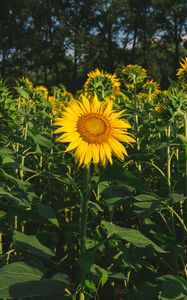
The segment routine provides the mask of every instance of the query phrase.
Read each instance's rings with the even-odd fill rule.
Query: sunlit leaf
[[[124,228],[107,221],[102,221],[101,223],[106,230],[107,230],[108,236],[109,237],[115,236],[119,239],[121,239],[131,243],[137,247],[145,247],[150,246],[160,253],[165,253],[165,251],[148,238],[145,236],[139,231],[134,229]]]
[[[54,252],[50,249],[42,244],[41,243],[37,238],[36,236],[32,235],[27,235],[22,233],[15,230],[14,231],[14,239],[15,249],[19,250],[26,251],[33,254],[37,256],[40,256],[45,258],[49,258],[53,256],[54,256]]]

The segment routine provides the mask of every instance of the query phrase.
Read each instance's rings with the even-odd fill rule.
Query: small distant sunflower
[[[155,113],[162,118],[169,118],[171,116],[170,112],[171,102],[170,98],[168,96],[168,92],[166,91],[160,91],[158,95],[157,96],[158,103],[155,107],[154,109],[154,113]]]
[[[58,101],[60,100],[53,97],[54,96],[49,96],[48,99],[49,104],[50,102],[51,108],[51,115],[54,116],[61,115],[62,111],[63,111],[64,105],[61,101]]]
[[[122,78],[124,82],[128,89],[129,88],[134,88],[135,85],[139,83],[142,83],[143,81],[147,76],[147,71],[139,65],[135,64],[134,65],[130,64],[128,65],[122,69]]]
[[[34,92],[40,95],[45,97],[47,100],[48,95],[48,91],[46,87],[42,86],[37,86],[34,88]]]
[[[28,92],[32,91],[33,87],[33,85],[32,81],[31,81],[26,77],[22,76],[22,77],[18,79],[18,83],[19,87],[21,87]]]
[[[86,94],[94,96],[92,95],[96,94],[99,99],[99,100],[103,101],[106,97],[109,97],[115,94],[119,91],[120,83],[118,79],[117,80],[116,75],[112,75],[106,72],[102,71],[101,72],[98,68],[88,73],[88,78],[84,86]]]
[[[63,84],[59,84],[58,86],[54,87],[53,88],[53,96],[61,101],[65,101],[67,102],[73,100],[73,95],[69,92],[68,92]]]
[[[180,67],[177,71],[177,74],[176,75],[178,76],[179,80],[181,80],[185,83],[187,83],[187,57],[185,57],[185,59],[184,57],[180,63],[181,69]]]
[[[56,118],[54,125],[61,127],[54,131],[55,134],[64,133],[55,141],[69,144],[65,151],[65,152],[75,150],[75,160],[81,165],[87,166],[93,159],[93,164],[102,164],[104,167],[108,161],[112,164],[112,153],[119,159],[124,160],[124,155],[127,156],[127,152],[121,141],[129,144],[135,142],[134,138],[128,134],[127,129],[131,127],[127,120],[120,118],[124,112],[124,111],[117,112],[112,109],[113,101],[106,101],[100,102],[96,96],[93,97],[91,102],[83,95],[81,101],[73,101],[65,108],[61,118]]]
[[[117,104],[121,104],[125,105],[124,104],[126,105],[129,101],[129,99],[127,95],[120,91],[114,96],[110,99],[114,101],[114,106],[115,108]]]
[[[149,94],[153,95],[152,96],[152,97],[156,96],[159,92],[159,85],[158,83],[153,81],[154,80],[147,80],[143,86],[142,89],[144,93],[148,95]]]

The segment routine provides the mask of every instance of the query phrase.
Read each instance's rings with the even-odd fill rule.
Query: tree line
[[[187,0],[181,0],[26,0],[0,0],[0,77],[10,80],[23,76],[27,76],[35,82],[51,86],[62,82],[72,91],[80,88],[86,77],[87,72],[97,67],[112,73],[117,72],[126,64],[139,64],[148,70],[149,75],[160,82],[163,87],[167,86],[170,79],[175,79],[176,70],[179,66],[179,59],[187,54]]]

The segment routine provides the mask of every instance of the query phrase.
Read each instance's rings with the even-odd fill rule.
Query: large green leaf
[[[12,298],[11,295],[12,295],[12,291],[16,285],[21,283],[22,284],[29,281],[36,281],[40,280],[43,275],[43,274],[40,269],[39,269],[34,266],[27,264],[23,262],[16,262],[5,266],[0,269],[0,297],[1,299],[8,298]]]
[[[165,275],[163,276],[157,278],[157,279],[161,284],[161,295],[160,299],[163,300],[183,300],[186,295],[187,297],[187,282],[184,278],[174,275]]]
[[[3,178],[8,180],[13,184],[14,184],[20,188],[20,189],[25,190],[30,186],[30,183],[27,181],[23,181],[9,174],[2,169],[0,169],[0,177],[4,177]]]
[[[41,217],[57,227],[59,227],[59,223],[52,208],[48,205],[40,203],[37,206],[37,211],[38,213]]]
[[[30,207],[31,205],[31,203],[30,203],[24,199],[22,199],[14,195],[10,192],[5,191],[1,186],[0,188],[0,199],[2,195],[3,199],[4,198],[10,199],[14,204],[25,207]]]
[[[64,294],[64,290],[69,284],[69,278],[66,274],[60,273],[56,273],[53,277],[49,279],[45,279],[38,281],[30,281],[22,283],[21,282],[16,284],[9,289],[9,293],[12,298],[33,297],[39,296],[42,297],[49,297],[49,299],[56,299],[56,298],[59,294],[63,295]]]
[[[25,99],[28,100],[29,100],[30,96],[29,95],[26,91],[21,88],[15,87],[15,89],[19,95],[20,96]]]
[[[15,230],[14,231],[14,238],[15,248],[17,249],[26,251],[40,257],[48,258],[52,256],[54,256],[54,252],[52,250],[40,243],[36,236],[31,235],[29,236],[25,234],[19,232]]]
[[[165,253],[165,251],[148,238],[145,236],[139,231],[134,229],[124,228],[107,221],[102,221],[101,224],[105,227],[106,231],[107,229],[108,237],[116,236],[119,239],[121,239],[131,243],[137,247],[144,247],[142,248],[149,246],[153,247],[157,252],[161,253]]]
[[[140,191],[145,192],[145,189],[141,181],[137,178],[129,171],[125,170],[120,163],[116,162],[114,162],[112,166],[110,165],[107,166],[106,169],[101,172],[100,179],[100,181],[112,181],[123,182],[123,183]]]

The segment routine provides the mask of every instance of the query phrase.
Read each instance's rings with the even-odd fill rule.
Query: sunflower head
[[[130,144],[136,141],[134,139],[126,130],[131,127],[128,121],[121,118],[124,112],[124,111],[118,112],[112,109],[113,103],[112,101],[106,101],[100,102],[96,95],[89,100],[85,95],[80,101],[72,100],[64,110],[61,118],[56,118],[54,125],[60,127],[54,131],[55,134],[62,133],[55,141],[69,144],[65,151],[65,152],[75,150],[75,159],[78,164],[87,166],[92,160],[95,165],[99,164],[105,166],[109,160],[112,165],[112,155],[114,155],[122,161],[126,155],[127,157],[127,152],[122,143],[123,142]]]
[[[69,92],[68,92],[63,84],[59,84],[58,86],[53,87],[53,96],[58,99],[60,100],[58,101],[65,102],[63,101],[67,102],[71,100],[73,100],[73,95]]]
[[[177,74],[176,74],[179,79],[180,80],[184,83],[187,84],[187,57],[185,57],[185,59],[184,57],[180,63],[180,67],[181,66],[177,71]]]
[[[121,74],[122,72],[122,80],[123,80],[125,85],[129,90],[134,88],[136,84],[142,83],[147,76],[147,71],[139,65],[135,64],[135,65],[130,64],[128,65],[122,69]]]
[[[171,106],[171,102],[168,93],[168,91],[164,90],[165,91],[161,91],[157,94],[156,99],[158,102],[154,109],[154,113],[160,118],[165,119],[169,119],[171,116],[170,110]]]
[[[150,93],[152,97],[155,97],[159,92],[159,85],[158,83],[153,81],[154,80],[147,80],[142,87],[143,93],[149,95]]]
[[[102,71],[98,70],[100,69],[95,69],[95,70],[88,73],[88,78],[84,85],[85,93],[88,95],[94,96],[94,94],[96,94],[99,100],[102,101],[107,97],[113,96],[114,95],[119,91],[120,83],[118,79],[117,80],[116,75],[112,75],[106,72]]]
[[[44,98],[46,100],[48,96],[48,91],[46,87],[42,86],[36,86],[34,89],[34,93],[37,97],[38,98],[42,98],[40,99]]]
[[[48,101],[49,103],[51,108],[51,112],[50,115],[54,117],[54,116],[58,116],[61,115],[64,106],[62,102],[52,96],[50,96],[48,97]]]
[[[22,76],[22,77],[18,79],[18,86],[25,90],[25,91],[30,92],[31,92],[33,88],[33,84],[32,81],[31,81],[26,77]]]

